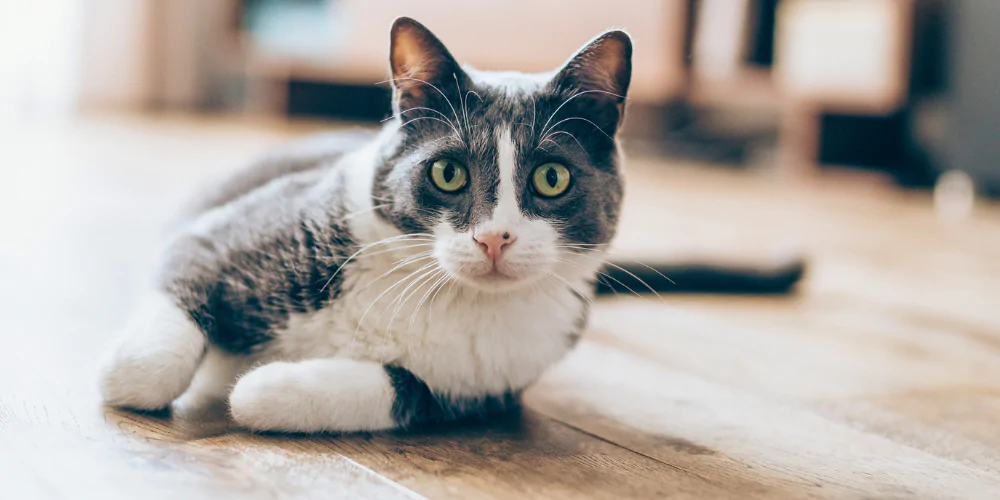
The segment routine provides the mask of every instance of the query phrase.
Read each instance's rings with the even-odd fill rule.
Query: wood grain
[[[831,177],[790,185],[760,174],[727,172],[634,157],[629,164],[629,192],[616,251],[634,258],[695,255],[757,260],[791,247],[805,249],[810,258],[809,277],[795,297],[617,297],[599,301],[581,346],[525,394],[526,410],[491,422],[462,424],[409,433],[310,436],[247,434],[223,419],[120,412],[99,406],[93,368],[133,303],[177,202],[199,183],[237,167],[271,145],[317,127],[312,124],[262,123],[176,117],[94,117],[66,123],[0,129],[9,142],[0,192],[0,390],[0,495],[4,498],[420,498],[994,498],[1000,495],[1000,222],[1000,206],[983,202],[967,221],[939,221],[928,196],[852,178]]]

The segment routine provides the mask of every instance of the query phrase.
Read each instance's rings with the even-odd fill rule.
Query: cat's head
[[[374,203],[381,206],[378,213],[405,233],[433,235],[435,261],[452,277],[481,290],[509,290],[547,278],[564,279],[568,276],[591,276],[600,263],[586,254],[608,244],[615,232],[621,203],[623,184],[616,134],[622,120],[631,73],[631,39],[624,31],[608,31],[591,40],[556,71],[544,74],[486,72],[460,66],[445,47],[428,29],[410,18],[398,18],[392,26],[390,60],[393,93],[393,135],[373,184]]]

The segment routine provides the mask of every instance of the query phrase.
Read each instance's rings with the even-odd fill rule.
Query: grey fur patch
[[[170,246],[159,279],[160,286],[170,294],[206,334],[212,343],[230,353],[249,354],[271,340],[273,331],[284,326],[290,314],[319,310],[341,294],[342,275],[335,272],[346,259],[354,242],[343,219],[343,181],[330,170],[332,162],[347,151],[346,146],[357,147],[357,135],[333,140],[328,136],[321,140],[329,147],[323,149],[316,146],[309,160],[263,163],[252,169],[242,182],[215,191],[213,196],[194,205],[201,208],[200,216],[217,221],[201,231],[183,231]]]

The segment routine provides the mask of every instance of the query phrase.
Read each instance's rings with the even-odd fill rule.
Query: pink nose
[[[497,231],[485,231],[478,234],[474,234],[473,238],[488,257],[494,261],[499,261],[504,250],[516,241],[515,236],[508,231],[499,230]]]

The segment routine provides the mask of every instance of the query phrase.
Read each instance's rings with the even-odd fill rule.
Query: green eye
[[[547,163],[536,168],[532,176],[533,182],[535,189],[541,196],[548,197],[555,197],[564,193],[569,186],[571,178],[569,170],[563,165],[556,163]]]
[[[435,186],[446,192],[455,192],[461,189],[466,185],[468,176],[466,168],[462,165],[451,159],[441,159],[434,162],[430,169],[430,177]]]

